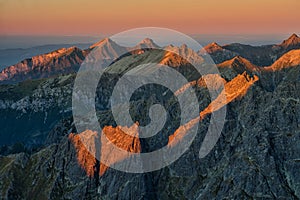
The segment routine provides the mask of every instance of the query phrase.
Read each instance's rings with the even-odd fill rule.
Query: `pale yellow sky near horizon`
[[[211,0],[207,1],[195,0],[187,0],[183,1],[175,0],[171,1],[155,0],[150,1],[140,0],[126,0],[121,1],[111,0],[63,0],[53,0],[49,1],[37,0],[10,0],[8,1],[0,0],[0,35],[84,35],[107,34],[123,31],[131,28],[144,27],[149,26],[171,28],[185,33],[194,34],[198,33],[207,34],[271,34],[300,32],[300,14],[299,10],[300,6],[300,0],[226,0]]]

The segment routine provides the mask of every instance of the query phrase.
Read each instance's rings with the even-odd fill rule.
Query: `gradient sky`
[[[189,34],[275,34],[300,33],[300,25],[299,21],[300,17],[300,0],[189,0],[182,1],[176,0],[169,1],[165,0],[122,0],[118,1],[114,0],[47,0],[0,0],[0,35],[86,35],[111,34],[133,28],[149,26],[162,27],[174,29]]]

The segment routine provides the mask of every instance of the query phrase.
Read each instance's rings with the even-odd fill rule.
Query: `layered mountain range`
[[[159,46],[153,42],[153,40],[146,38],[134,47],[130,48],[123,47],[117,44],[113,41],[107,38],[94,44],[87,49],[83,50],[76,47],[64,48],[45,54],[26,59],[1,71],[0,76],[0,83],[14,83],[23,81],[29,79],[36,79],[77,72],[85,57],[96,47],[101,48],[101,50],[96,51],[102,55],[97,55],[110,60],[115,60],[116,56],[133,49],[141,49],[158,48]],[[236,58],[245,58],[255,65],[263,67],[270,66],[283,55],[291,50],[300,48],[300,39],[295,33],[287,39],[277,45],[254,46],[239,44],[237,43],[221,46],[216,43],[210,44],[199,50],[198,55],[200,55],[208,53],[213,59],[216,64],[218,64]],[[184,52],[188,48],[184,45],[179,48],[171,45],[163,48],[168,51],[179,51]],[[195,52],[191,50],[186,53],[191,55]],[[296,57],[298,52],[294,52]],[[164,59],[161,64],[166,62]],[[131,52],[135,54],[139,52]]]
[[[287,40],[285,40],[280,44],[273,45],[255,46],[246,45],[235,43],[221,46],[216,43],[212,43],[203,48],[207,51],[206,52],[210,54],[216,63],[220,63],[230,59],[236,56],[240,56],[245,58],[249,60],[254,64],[260,66],[269,66],[280,57],[284,54],[293,49],[300,49],[300,38],[296,34],[292,34]]]
[[[0,73],[0,79],[1,83],[14,83],[23,81],[29,79],[36,79],[48,77],[52,77],[56,75],[68,74],[77,72],[81,64],[87,55],[96,47],[102,49],[97,51],[100,57],[107,59],[108,61],[112,61],[116,59],[118,55],[121,55],[126,52],[131,50],[129,48],[123,47],[117,44],[113,41],[108,38],[106,38],[94,44],[87,49],[86,50],[82,50],[76,47],[64,48],[48,53],[32,57],[33,58],[26,59],[16,64],[6,68]],[[149,48],[157,46],[153,41],[149,39],[145,39],[138,44],[135,48],[140,49]]]
[[[300,199],[300,175],[299,171],[300,135],[300,38],[294,34],[280,44],[255,47],[241,44],[220,45],[213,43],[196,52],[183,45],[179,47],[170,45],[157,50],[158,45],[148,37],[134,47],[123,47],[109,39],[104,39],[84,50],[74,47],[61,49],[24,60],[3,70],[0,74],[0,199],[230,199]],[[115,145],[129,152],[140,153],[150,152],[165,146],[171,148],[188,135],[190,129],[199,123],[198,133],[190,148],[177,160],[165,168],[152,172],[140,174],[134,174],[118,171],[97,160],[91,152],[97,149],[88,149],[83,145],[82,136],[89,138],[91,144],[101,142],[94,131],[77,132],[72,117],[72,92],[76,73],[83,61],[97,47],[97,53],[110,65],[99,82],[96,99],[90,100],[81,93],[80,97],[88,103],[95,101],[99,122],[106,137]],[[129,127],[117,125],[112,114],[109,102],[114,87],[122,73],[150,61],[170,66],[187,77],[188,83],[174,93],[154,84],[143,87],[131,99],[131,117],[136,123]],[[226,120],[219,140],[210,153],[204,158],[199,159],[199,151],[210,123],[211,114],[225,107],[227,108]],[[150,107],[159,102],[167,111],[167,124],[152,138],[140,138],[126,135],[127,130],[138,136],[140,126],[151,122],[148,112]],[[190,89],[194,90],[199,102],[199,116],[180,126],[180,109],[176,99]],[[206,55],[211,55],[221,74],[210,73],[202,76],[196,73],[191,63],[180,57],[178,53],[198,62],[202,62]],[[210,90],[221,92],[214,100],[210,98]],[[119,58],[123,52],[130,52]],[[106,152],[105,156],[113,156]],[[122,112],[121,106],[118,112]]]

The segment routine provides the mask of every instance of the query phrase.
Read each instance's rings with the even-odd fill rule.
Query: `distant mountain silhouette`
[[[233,58],[238,55],[242,56],[250,61],[254,64],[260,66],[268,66],[275,62],[275,61],[285,53],[291,50],[300,48],[300,38],[295,34],[294,34],[280,44],[274,45],[254,46],[236,43],[221,46],[215,43],[210,44],[203,48],[211,55],[211,56],[216,63],[221,63],[225,61]]]
[[[0,83],[15,83],[30,79],[36,79],[45,78],[62,74],[67,74],[77,72],[81,64],[88,54],[93,50],[93,56],[102,58],[103,64],[107,65],[117,59],[121,55],[131,52],[131,54],[142,54],[146,50],[160,48],[152,39],[146,38],[133,47],[124,47],[119,45],[110,39],[106,38],[92,45],[84,51],[76,47],[62,48],[52,52],[35,56],[24,60],[16,64],[3,69],[0,73]],[[238,70],[246,69],[248,70],[251,68],[249,62],[253,64],[252,69],[259,69],[253,66],[258,66],[263,67],[272,65],[276,60],[286,53],[291,50],[300,48],[300,39],[295,33],[287,39],[277,45],[253,46],[235,43],[222,46],[216,43],[212,43],[201,49],[196,53],[185,45],[178,47],[171,45],[164,47],[162,47],[166,52],[159,62],[160,64],[170,65],[174,67],[188,64],[186,60],[182,59],[178,54],[195,61],[200,62],[203,58],[200,56],[208,53],[219,66],[229,65],[235,66],[240,65],[244,66]],[[138,49],[139,50],[131,51],[134,49]],[[247,60],[242,60],[243,58]]]
[[[24,60],[16,64],[11,66],[4,69],[0,72],[0,83],[12,83],[19,82],[30,79],[37,79],[49,77],[59,74],[66,74],[76,72],[79,68],[86,55],[88,54],[88,51],[82,50],[76,47],[72,47],[68,48],[64,48],[44,54],[32,57]]]
[[[65,48],[69,48],[73,46],[75,46],[81,49],[85,49],[89,47],[91,44],[85,43],[77,43],[73,44],[54,44],[48,45],[36,46],[28,48],[21,48],[1,49],[0,52],[0,71],[5,68],[15,64],[25,59],[30,58],[34,56],[43,54],[54,51],[58,49]]]

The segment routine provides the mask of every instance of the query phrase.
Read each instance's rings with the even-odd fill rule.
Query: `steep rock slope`
[[[84,59],[88,52],[89,51],[82,51],[76,47],[72,47],[67,49],[63,48],[46,54],[38,55],[40,56],[35,56],[29,59],[24,60],[17,64],[9,67],[1,71],[0,76],[0,81],[3,85],[3,83],[11,83],[20,82],[29,79],[37,79],[50,77],[54,75],[61,74],[67,74],[76,72],[79,68]]]
[[[222,77],[213,74],[208,76],[213,81],[224,83],[228,101],[211,101],[207,88],[220,88],[218,83],[203,83],[204,77],[197,77],[177,92],[179,94],[186,91],[186,87],[193,87],[196,92],[203,117],[196,137],[190,148],[176,161],[170,165],[160,170],[143,174],[133,174],[121,172],[103,165],[89,154],[87,150],[82,146],[72,120],[68,118],[60,122],[50,131],[44,147],[34,153],[23,153],[4,156],[0,156],[0,193],[2,199],[24,199],[28,198],[47,199],[187,199],[300,199],[299,151],[300,112],[299,87],[300,66],[289,66],[296,61],[280,62],[286,66],[276,68],[275,72],[271,70],[266,70],[258,74],[254,74],[256,67],[240,57],[235,60],[229,61],[229,65],[219,66],[226,68],[233,69],[236,75],[228,78],[227,74],[221,73]],[[136,140],[132,137],[125,136],[114,123],[107,107],[103,107],[98,113],[101,125],[106,125],[107,134],[113,142],[121,147],[134,152],[148,152],[168,144],[170,134],[174,133],[178,127],[168,126],[156,136],[148,140]],[[210,105],[215,103],[216,108],[227,105],[227,115],[221,136],[212,151],[204,159],[199,159],[199,151],[209,125],[210,113],[214,111]],[[64,76],[53,79],[49,79],[44,83],[37,83],[33,90],[16,97],[18,101],[25,96],[35,94],[37,103],[45,99],[45,105],[52,105],[53,99],[68,100],[64,98],[54,98],[58,92],[60,97],[65,93],[59,93],[59,87],[71,85],[73,80]],[[155,95],[159,90],[152,86],[150,95],[141,100],[133,99],[132,118],[148,118],[148,106],[158,102],[160,97]],[[131,56],[132,64],[129,57],[125,57],[115,63],[111,72],[106,78],[107,83],[114,83],[114,78],[121,66],[129,69],[148,59],[152,60],[150,52]],[[170,101],[165,101],[166,109],[175,114],[177,110],[175,99],[170,95]],[[3,104],[12,108],[27,108],[32,103],[27,103],[25,107],[21,105],[10,107],[14,103]],[[158,51],[154,56],[159,61],[166,55]],[[292,55],[282,60],[294,60]],[[49,98],[44,98],[43,94],[52,94]],[[171,121],[176,124],[177,119],[176,115]],[[110,93],[109,86],[103,93]],[[266,86],[272,84],[272,91]],[[18,94],[18,88],[11,88]],[[61,88],[63,92],[68,91],[67,88]],[[175,68],[180,70],[181,66]]]
[[[272,64],[280,57],[284,54],[291,50],[298,49],[300,48],[300,38],[296,34],[292,34],[289,38],[285,40],[280,44],[273,45],[255,46],[248,45],[236,43],[221,46],[215,43],[207,45],[204,49],[210,54],[214,61],[218,64],[233,58],[238,55],[243,57],[247,59],[254,64],[258,66],[268,66]]]
[[[298,50],[292,50],[282,56],[271,65],[272,66],[266,67],[266,69],[270,69],[274,70],[274,71],[283,69],[289,67],[294,67],[300,65],[300,49]]]
[[[240,56],[237,56],[232,59],[224,62],[217,65],[220,71],[226,79],[230,80],[239,74],[241,74],[244,72],[246,72],[251,75],[258,74],[260,73],[261,69],[261,68],[253,64],[248,60]]]
[[[20,154],[1,157],[1,193],[3,198],[24,198],[38,195],[45,198],[99,198],[122,199],[126,198],[139,199],[167,199],[172,198],[176,199],[239,198],[265,198],[276,199],[281,198],[296,199],[300,197],[299,160],[298,154],[300,137],[299,133],[300,109],[298,77],[300,73],[299,67],[293,67],[282,73],[288,78],[280,82],[273,92],[266,91],[260,84],[258,79],[241,97],[236,98],[227,105],[228,112],[222,134],[217,144],[210,154],[202,160],[198,158],[199,149],[209,123],[209,114],[201,123],[198,134],[190,149],[178,160],[169,166],[158,171],[145,174],[130,174],[107,168],[104,174],[100,173],[100,163],[92,158],[93,162],[87,162],[91,159],[83,150],[80,154],[78,147],[68,135],[75,130],[71,120],[64,122],[57,126],[51,134],[51,141],[55,143],[32,155]],[[240,80],[250,81],[251,77],[244,74],[236,78],[237,82],[233,81],[228,85],[230,93],[235,93],[241,84]],[[84,160],[90,166],[87,171],[82,170],[87,168],[76,163]],[[198,89],[202,91],[204,89],[201,84]],[[35,172],[29,173],[24,177],[23,172]],[[147,146],[142,142],[142,148]],[[152,143],[159,143],[158,139]],[[93,175],[87,177],[86,173]]]
[[[201,54],[205,54],[207,53],[211,56],[215,63],[217,63],[217,64],[233,58],[236,56],[240,55],[239,54],[232,51],[228,50],[224,48],[218,44],[214,42],[214,43],[209,44],[202,49],[198,52],[201,56]]]
[[[288,39],[284,40],[281,44],[277,45],[274,47],[272,48],[278,48],[282,49],[287,52],[288,51],[294,49],[299,49],[300,47],[300,37],[298,35],[294,34],[292,34]]]

